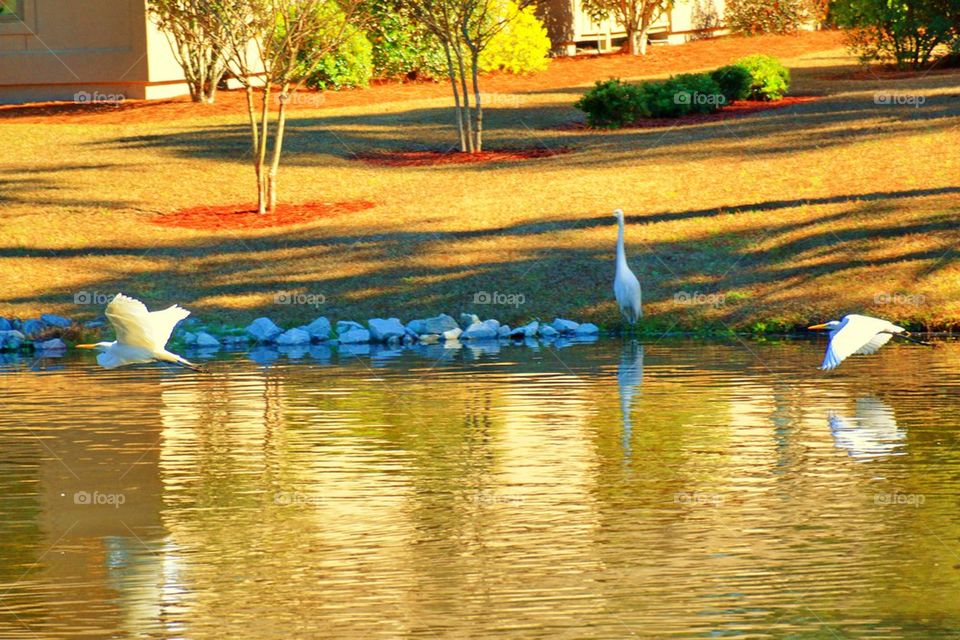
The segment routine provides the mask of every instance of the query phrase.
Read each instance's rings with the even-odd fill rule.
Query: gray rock
[[[509,325],[500,325],[498,332],[498,336],[502,338],[511,336],[512,331]]]
[[[8,331],[13,329],[11,322],[5,318],[0,317],[0,331]]]
[[[24,321],[21,328],[21,332],[27,337],[32,337],[40,333],[45,327],[44,323],[38,319],[29,319]]]
[[[276,338],[275,342],[279,346],[304,345],[311,343],[311,337],[309,333],[303,329],[297,328],[293,328],[284,332]]]
[[[19,350],[27,337],[22,332],[15,330],[0,331],[0,351],[15,351]]]
[[[441,336],[438,334],[423,334],[419,336],[419,340],[421,344],[428,345],[437,344],[440,340]],[[456,329],[459,331],[459,328]]]
[[[465,340],[475,340],[497,338],[499,330],[499,322],[489,320],[482,322],[476,322],[470,325],[463,333],[460,337]]]
[[[510,335],[513,337],[520,337],[531,338],[537,335],[539,328],[539,322],[533,321],[526,325],[513,329]]]
[[[364,326],[356,322],[352,321],[338,321],[336,326],[337,334],[339,335],[355,329],[366,330]]]
[[[406,333],[406,329],[402,323],[396,318],[390,318],[386,319],[378,318],[373,318],[368,321],[368,325],[372,341],[378,342],[399,341]]]
[[[579,326],[579,324],[570,320],[559,318],[555,318],[551,326],[558,334],[573,334]]]
[[[459,327],[457,327],[444,332],[443,332],[442,336],[445,341],[458,341],[463,332]]]
[[[575,335],[581,336],[598,335],[599,333],[599,328],[594,324],[588,322],[579,325],[575,331]]]
[[[471,326],[472,324],[481,322],[480,318],[475,314],[461,313],[460,318],[460,327],[465,330]]]
[[[549,338],[553,338],[559,335],[557,331],[548,325],[544,325],[540,327],[538,332],[541,337]]]
[[[67,345],[59,338],[49,340],[33,344],[36,351],[46,352],[64,351],[67,349]]]
[[[425,319],[423,329],[420,333],[437,334],[441,334],[445,332],[459,327],[455,319],[448,315],[443,314],[434,317]]]
[[[415,338],[409,334],[405,334],[403,337],[402,342],[403,345],[408,346],[412,345],[416,342],[416,338]]]
[[[419,336],[420,334],[413,330],[409,326],[405,326],[405,335],[404,339],[406,342],[406,338],[410,338],[413,342],[419,340]]]
[[[246,332],[255,340],[260,343],[266,343],[273,342],[277,337],[283,333],[282,329],[276,325],[273,321],[265,317],[259,317],[246,327]]]
[[[10,321],[12,330],[22,330],[22,322],[19,318],[15,318]]]
[[[50,326],[54,326],[62,328],[66,328],[73,324],[71,320],[65,317],[53,314],[41,314],[41,321]]]
[[[426,319],[415,319],[410,321],[406,324],[406,328],[408,332],[412,332],[417,335],[426,333],[425,328]]]
[[[189,346],[197,345],[197,334],[187,331],[183,331],[179,334],[184,343]]]
[[[360,328],[354,328],[342,333],[339,333],[339,343],[348,345],[353,344],[357,344],[368,343],[370,340],[370,333],[366,329]]]
[[[205,332],[199,332],[195,337],[195,343],[197,347],[202,348],[220,347],[221,344],[219,340],[213,336]]]
[[[88,321],[83,324],[84,327],[90,329],[95,329],[104,327],[107,325],[107,321],[103,319],[97,319]]]
[[[331,324],[326,317],[319,317],[305,327],[305,330],[309,333],[311,338],[315,341],[325,341],[330,338],[331,330]]]

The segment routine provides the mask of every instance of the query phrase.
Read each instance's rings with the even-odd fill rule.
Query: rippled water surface
[[[340,354],[328,351],[220,355],[207,375],[158,367],[102,371],[87,357],[6,363],[0,374],[0,638],[398,638],[402,637],[603,638],[718,637],[749,638],[959,638],[960,632],[960,347],[889,346],[876,356],[854,358],[829,375],[816,371],[824,343],[660,342],[641,346],[610,340],[558,349],[522,347]]]

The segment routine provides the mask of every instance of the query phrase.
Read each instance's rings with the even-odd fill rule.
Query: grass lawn
[[[323,314],[338,320],[397,315],[403,319],[466,310],[512,323],[561,315],[609,326],[619,323],[611,293],[616,229],[611,211],[620,206],[628,213],[628,257],[644,288],[646,331],[780,330],[851,312],[867,312],[920,327],[947,329],[960,325],[960,152],[960,74],[942,73],[882,80],[859,74],[834,33],[722,40],[654,50],[647,61],[620,56],[557,62],[539,76],[486,78],[488,147],[570,147],[573,152],[546,158],[485,164],[401,167],[376,166],[355,160],[356,153],[445,147],[454,141],[450,103],[443,85],[382,86],[300,103],[289,123],[280,195],[284,202],[368,200],[376,206],[290,227],[212,232],[158,226],[153,219],[185,207],[251,202],[254,187],[245,120],[237,95],[224,95],[213,109],[179,103],[55,116],[41,109],[0,110],[0,316],[32,317],[46,311],[87,319],[102,313],[100,304],[75,304],[78,292],[107,296],[121,290],[155,307],[179,301],[206,322],[244,323],[261,314],[290,326]],[[793,93],[822,99],[734,119],[675,127],[598,132],[558,127],[582,116],[571,105],[594,79],[650,77],[715,66],[756,51],[782,55],[794,74]],[[523,294],[521,306],[474,304],[476,292]],[[877,91],[922,98],[922,106],[875,104]],[[323,305],[276,303],[281,293],[313,294]]]

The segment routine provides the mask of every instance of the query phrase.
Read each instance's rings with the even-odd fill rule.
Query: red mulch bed
[[[663,128],[706,123],[736,118],[758,112],[782,108],[794,105],[812,102],[820,99],[820,96],[788,96],[776,102],[756,101],[739,101],[731,103],[719,111],[709,114],[694,114],[673,118],[643,118],[625,128]],[[589,127],[585,122],[567,122],[553,128],[564,130],[579,130],[606,131],[607,129]]]
[[[483,151],[471,154],[458,151],[413,151],[379,152],[354,155],[356,159],[375,165],[396,167],[445,165],[456,164],[468,164],[523,160],[550,157],[567,153],[572,150],[566,147],[542,148]]]
[[[374,207],[374,203],[361,200],[331,203],[316,202],[299,204],[278,204],[275,211],[260,215],[254,205],[224,205],[192,207],[153,218],[151,222],[159,226],[203,230],[218,230],[231,229],[248,230],[304,224],[314,220],[365,210]]]
[[[842,34],[831,30],[790,35],[764,35],[746,38],[732,36],[701,40],[678,46],[655,46],[643,57],[623,54],[591,55],[553,59],[546,71],[527,75],[496,73],[483,75],[483,91],[489,93],[522,94],[591,84],[595,81],[613,77],[626,78],[679,73],[721,66],[746,55],[760,52],[783,58],[843,47]],[[117,105],[104,103],[41,103],[0,106],[0,119],[35,124],[124,124],[152,122],[168,122],[181,119],[230,115],[246,116],[245,92],[239,91],[219,91],[214,105],[197,105],[184,98],[151,101],[127,100]],[[450,85],[445,81],[379,82],[367,89],[333,91],[321,93],[298,92],[288,105],[290,111],[325,109],[449,97]],[[270,107],[274,111],[279,103],[274,100]]]

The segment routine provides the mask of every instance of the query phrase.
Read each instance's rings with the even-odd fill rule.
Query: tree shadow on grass
[[[613,273],[613,217],[572,215],[567,218],[476,230],[452,231],[402,231],[366,234],[328,228],[305,228],[244,237],[212,237],[166,243],[148,251],[141,247],[84,247],[75,249],[3,248],[0,258],[37,256],[52,261],[98,256],[116,257],[133,266],[125,275],[89,280],[79,285],[43,287],[28,297],[6,299],[7,303],[63,311],[72,316],[99,315],[99,307],[69,308],[78,290],[112,293],[118,290],[141,297],[152,307],[178,301],[208,320],[240,317],[243,323],[258,315],[270,315],[291,326],[322,314],[341,319],[399,315],[406,319],[448,312],[470,311],[514,323],[545,313],[598,319],[598,309],[611,322],[615,321],[609,288]],[[718,310],[713,318],[724,325],[739,326],[760,312],[774,314],[786,304],[800,304],[819,279],[863,268],[913,264],[929,271],[955,264],[956,211],[928,216],[907,228],[882,218],[895,210],[880,211],[876,208],[903,199],[936,198],[960,192],[960,186],[940,189],[872,193],[819,199],[816,205],[842,205],[839,209],[813,217],[758,226],[752,235],[724,229],[689,240],[630,242],[630,262],[643,283],[646,304],[672,304],[678,292],[764,289],[773,283],[790,283],[790,289],[771,302],[762,297]],[[710,217],[735,211],[744,216],[803,206],[811,201],[773,201],[702,210],[679,211],[629,217],[629,222],[650,224]],[[491,259],[489,250],[481,249],[486,258],[466,262],[452,259],[472,250],[470,241],[503,239],[507,243],[521,237],[534,241],[507,259]],[[922,246],[879,258],[866,257],[858,249],[859,243],[893,240],[906,233],[927,239]],[[572,247],[558,233],[610,226],[610,244]],[[477,292],[523,293],[526,305],[514,307],[483,306],[473,302]],[[280,292],[322,293],[327,302],[321,307],[278,305],[273,301]],[[137,262],[148,253],[151,266],[143,270]],[[218,300],[243,300],[240,310]],[[865,215],[877,220],[870,226],[860,224]],[[351,262],[362,266],[348,272]],[[677,307],[678,316],[690,310]]]
[[[874,140],[886,140],[910,133],[943,131],[956,127],[960,109],[960,95],[931,95],[922,107],[877,105],[871,93],[832,97],[779,109],[756,112],[733,119],[646,129],[629,128],[609,131],[559,130],[554,126],[577,117],[571,107],[496,108],[487,113],[487,148],[498,149],[567,147],[589,152],[546,161],[561,162],[563,167],[594,166],[597,154],[602,154],[606,167],[628,162],[674,162],[680,159],[720,160],[747,155],[758,157],[782,155]],[[450,150],[455,139],[448,108],[421,108],[387,114],[341,115],[318,118],[291,116],[285,141],[284,164],[298,166],[325,166],[375,151]],[[98,147],[158,151],[184,157],[249,162],[249,131],[245,124],[193,126],[178,133],[126,136],[95,142]],[[502,162],[429,167],[436,171],[490,171],[517,164]],[[403,130],[417,132],[398,136]]]

